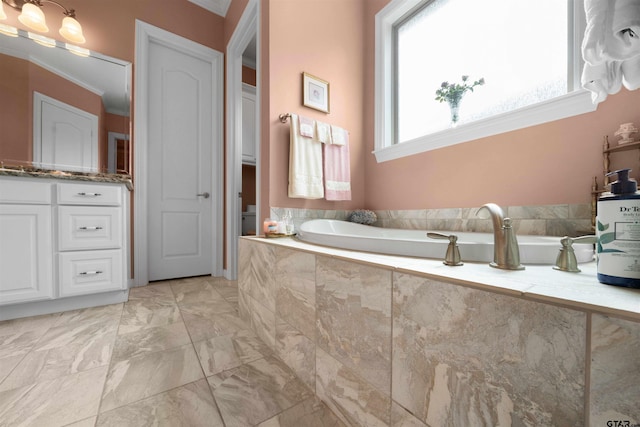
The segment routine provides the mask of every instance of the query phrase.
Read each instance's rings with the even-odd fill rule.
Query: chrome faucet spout
[[[520,264],[519,248],[515,232],[512,227],[510,218],[505,218],[502,209],[497,204],[491,203],[487,203],[478,209],[476,216],[484,209],[488,211],[492,219],[494,236],[494,261],[490,264],[492,267],[509,270],[521,270],[526,268]]]

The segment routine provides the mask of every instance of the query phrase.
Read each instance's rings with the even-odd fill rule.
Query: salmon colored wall
[[[242,82],[253,86],[256,86],[256,70],[249,67],[243,65],[242,68]]]
[[[242,16],[247,5],[249,0],[232,0],[231,4],[230,4],[225,17],[224,38],[224,46],[227,46]]]
[[[29,65],[27,61],[7,55],[0,55],[0,75],[4,77],[0,79],[0,119],[0,160],[32,160],[32,144],[25,144],[24,141],[31,141],[31,132],[30,107],[31,103],[29,89]]]
[[[366,9],[365,109],[364,152],[366,167],[366,206],[371,209],[416,209],[478,206],[490,201],[503,205],[540,205],[590,202],[592,178],[597,175],[602,186],[602,144],[604,135],[608,135],[612,144],[618,139],[613,134],[623,122],[640,122],[640,90],[631,92],[623,90],[600,104],[595,112],[481,139],[392,161],[377,163],[373,154],[374,126],[374,14],[387,4],[389,0],[369,0]],[[612,168],[632,167],[636,178],[640,176],[640,156],[637,152],[612,155]]]
[[[264,114],[262,123],[269,131],[262,143],[263,154],[262,165],[269,163],[269,171],[263,171],[262,188],[263,205],[261,213],[266,216],[265,203],[271,206],[316,209],[350,209],[363,207],[365,190],[363,157],[363,116],[364,88],[362,79],[364,74],[363,52],[365,45],[363,34],[364,2],[360,0],[272,0],[262,2],[263,32],[268,25],[268,39],[262,38],[262,59],[265,64],[265,50],[268,49],[267,64],[262,67],[262,95],[268,102],[263,109]],[[336,202],[321,200],[289,199],[287,195],[288,177],[289,127],[279,122],[278,117],[280,113],[295,113],[342,127],[350,131],[352,201]],[[302,75],[304,71],[330,82],[330,115],[302,106]],[[265,16],[269,18],[265,26]],[[265,95],[265,86],[269,92]]]
[[[105,127],[107,130],[107,132],[113,132],[126,134],[130,134],[130,122],[129,117],[108,113],[105,113]]]

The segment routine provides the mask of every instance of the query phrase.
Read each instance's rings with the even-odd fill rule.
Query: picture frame
[[[303,71],[303,106],[311,108],[327,113],[330,111],[329,104],[330,99],[329,94],[329,82],[328,82]]]

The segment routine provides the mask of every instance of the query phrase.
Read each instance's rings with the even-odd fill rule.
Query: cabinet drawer
[[[96,249],[114,249],[122,247],[122,222],[121,209],[115,207],[58,206],[58,249],[62,251]]]
[[[27,204],[51,204],[51,184],[37,179],[37,178],[23,180],[6,178],[0,178],[0,203]]]
[[[122,197],[122,187],[118,185],[89,184],[67,183],[57,183],[58,197],[58,204],[83,205],[91,205],[120,206]]]
[[[59,254],[59,289],[60,297],[65,297],[126,289],[123,273],[122,250],[102,250],[100,251],[70,252]]]

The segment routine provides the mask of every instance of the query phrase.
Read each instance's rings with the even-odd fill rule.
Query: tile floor
[[[201,426],[322,427],[343,425],[286,366],[274,357],[268,346],[261,342],[237,314],[237,283],[207,276],[156,283],[132,290],[126,303],[0,322],[0,426]]]

